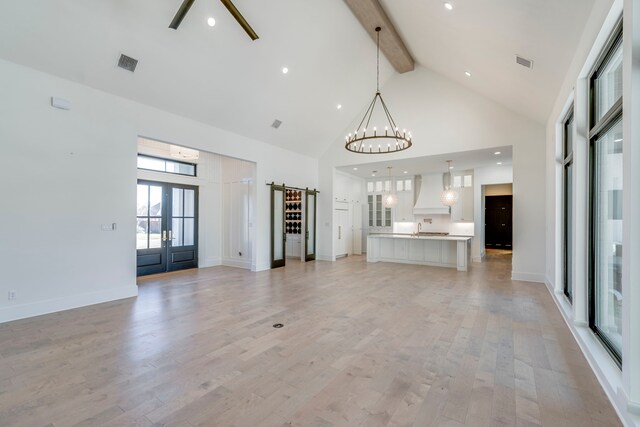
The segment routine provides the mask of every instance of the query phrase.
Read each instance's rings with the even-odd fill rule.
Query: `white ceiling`
[[[455,6],[450,12],[443,7],[444,0],[379,0],[411,52],[416,62],[474,90],[515,111],[540,123],[546,122],[595,0],[447,0]],[[533,70],[529,70],[515,63],[515,54],[534,60]],[[472,73],[471,79],[463,73],[468,70]]]
[[[235,0],[235,4],[261,38],[253,43],[219,0],[197,0],[176,32],[167,27],[183,0],[34,0],[4,2],[0,20],[0,57],[250,137],[305,154],[318,157],[365,107],[375,90],[375,45],[342,0]],[[121,52],[140,60],[134,75],[118,68],[116,64]],[[393,75],[392,68],[384,58],[381,64],[381,81]],[[209,27],[205,21],[211,15],[217,20],[214,28]],[[274,118],[284,123],[278,130],[271,128]],[[285,65],[290,71],[286,76],[281,71]]]
[[[253,43],[218,0],[197,0],[177,32],[166,28],[183,0],[34,0],[5,2],[0,19],[0,57],[171,112],[318,158],[362,114],[375,89],[375,45],[342,0],[235,0],[237,6],[261,38]],[[545,121],[594,0],[453,0],[454,10],[447,13],[440,0],[380,0],[418,62],[539,122]],[[140,60],[134,75],[115,66],[121,52]],[[514,64],[515,52],[536,61],[532,72]],[[384,57],[381,66],[381,82],[387,81],[394,72]],[[279,130],[269,127],[275,118],[284,121]],[[205,24],[210,15],[218,22],[212,29]],[[463,74],[468,68],[474,75],[469,79]],[[281,73],[283,65],[291,70],[286,76]]]
[[[391,176],[402,176],[406,170],[407,175],[418,175],[426,173],[448,172],[446,160],[451,160],[454,170],[465,170],[488,167],[512,167],[512,146],[506,146],[487,149],[467,151],[434,156],[427,156],[388,161],[382,161],[365,164],[351,165],[336,168],[340,171],[364,178],[371,178],[375,170],[377,177],[383,177],[388,175],[388,167],[392,167]],[[496,165],[499,161],[502,165]]]

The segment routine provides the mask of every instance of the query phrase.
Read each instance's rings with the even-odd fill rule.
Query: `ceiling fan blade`
[[[195,0],[184,0],[178,11],[171,22],[169,28],[176,30],[182,21],[193,4]]]
[[[235,6],[231,0],[221,0],[221,1],[231,14],[245,31],[253,41],[259,38],[259,37]]]

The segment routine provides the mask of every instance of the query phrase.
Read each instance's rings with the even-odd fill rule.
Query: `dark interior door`
[[[305,248],[305,261],[311,261],[316,259],[316,210],[317,192],[312,190],[306,190],[306,194],[305,207],[306,211],[305,218],[305,238],[304,242]]]
[[[285,215],[285,186],[271,185],[271,268],[276,268],[285,266],[286,252],[285,246],[286,242]]]
[[[197,254],[198,248],[197,244],[198,228],[197,214],[198,208],[198,187],[183,185],[169,184],[169,205],[170,221],[168,221],[167,269],[167,271],[173,271],[197,267]]]
[[[167,258],[166,254],[167,240],[167,218],[166,213],[167,207],[166,184],[146,181],[139,181],[137,187],[137,226],[136,235],[137,257],[137,275],[144,275],[165,272],[167,268]]]
[[[499,249],[512,249],[512,195],[506,196],[485,196],[485,247]]]
[[[137,275],[139,276],[197,267],[198,241],[198,188],[193,186],[147,181],[138,181],[137,190]]]

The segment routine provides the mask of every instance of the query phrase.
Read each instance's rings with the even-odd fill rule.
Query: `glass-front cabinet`
[[[393,222],[413,222],[414,184],[412,177],[392,177],[388,178],[371,179],[366,182],[368,211],[368,227],[370,232],[393,232]],[[394,207],[384,207],[384,195],[393,194],[397,197],[397,202]]]

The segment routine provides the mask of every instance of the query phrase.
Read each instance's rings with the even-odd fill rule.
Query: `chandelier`
[[[379,73],[380,35],[381,27],[376,27],[377,37],[377,87],[376,92],[359,125],[353,134],[349,133],[346,137],[345,148],[349,151],[362,154],[381,154],[397,152],[405,150],[412,146],[412,134],[404,129],[400,132],[398,127],[392,117],[382,97],[379,87]],[[371,119],[378,102],[378,100],[387,122],[384,126],[384,132],[381,127],[379,131],[376,125],[371,130],[369,127]]]
[[[444,206],[450,206],[448,207],[454,206],[458,199],[458,193],[451,188],[451,160],[447,161],[448,166],[448,170],[445,176],[445,186],[444,184],[445,189],[441,195],[441,201]]]

